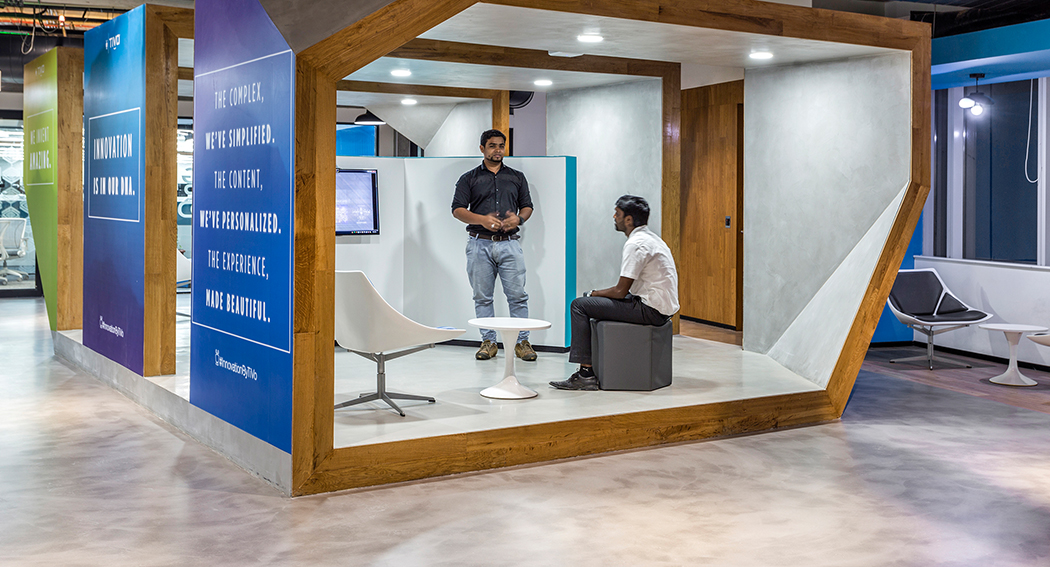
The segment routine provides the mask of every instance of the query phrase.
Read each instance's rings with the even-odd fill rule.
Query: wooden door
[[[682,316],[742,330],[743,316],[742,286],[743,260],[743,80],[682,91],[681,140],[681,248],[679,272],[679,291]]]

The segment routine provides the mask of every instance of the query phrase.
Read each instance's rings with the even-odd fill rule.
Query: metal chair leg
[[[428,348],[432,349],[433,345],[427,345],[388,355],[384,353],[376,354],[351,351],[365,358],[375,361],[377,365],[377,391],[373,393],[362,393],[358,399],[345,402],[335,405],[334,409],[338,409],[367,402],[383,400],[404,418],[405,414],[397,404],[392,401],[394,399],[424,401],[431,403],[437,403],[433,397],[390,392],[386,390],[385,362],[389,359],[398,358],[402,356]]]

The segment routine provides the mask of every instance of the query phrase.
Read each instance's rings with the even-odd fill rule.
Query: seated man
[[[569,361],[581,364],[580,368],[566,380],[549,382],[553,388],[571,390],[599,390],[598,381],[592,367],[590,319],[618,321],[637,324],[658,326],[663,324],[679,309],[676,267],[669,248],[658,236],[648,229],[647,224],[650,209],[644,198],[625,194],[616,201],[614,216],[615,230],[626,233],[628,239],[624,246],[619,281],[614,287],[586,292],[583,297],[574,299],[571,305],[571,341]]]

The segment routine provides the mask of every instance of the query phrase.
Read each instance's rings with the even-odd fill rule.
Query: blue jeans
[[[469,237],[466,249],[468,279],[473,290],[476,317],[494,317],[493,299],[496,276],[499,276],[503,290],[508,302],[510,317],[528,318],[528,296],[525,290],[526,274],[523,252],[518,240],[494,241]],[[490,329],[481,329],[482,339],[497,342],[497,333]],[[520,331],[518,338],[519,342],[528,338],[529,331]]]

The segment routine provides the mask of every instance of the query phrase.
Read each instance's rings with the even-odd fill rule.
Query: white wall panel
[[[744,349],[767,353],[820,290],[910,180],[911,144],[910,56],[906,53],[748,71],[745,76],[744,191]],[[853,320],[857,311],[839,308],[827,310],[826,317]]]
[[[915,268],[935,268],[949,289],[966,304],[994,315],[987,323],[1007,323],[1037,325],[1050,327],[1050,267],[1023,265],[971,260],[916,256]],[[938,335],[935,339],[935,345],[1005,358],[1009,358],[1009,350],[1003,333],[983,330],[976,325]],[[1040,346],[1023,338],[1019,344],[1018,360],[1050,366],[1050,348]],[[915,332],[914,340],[926,343],[926,337]]]

